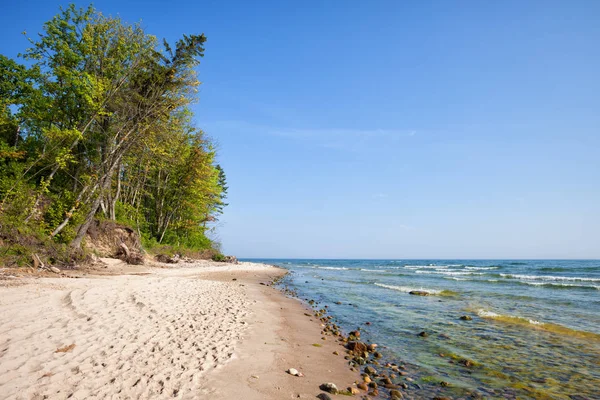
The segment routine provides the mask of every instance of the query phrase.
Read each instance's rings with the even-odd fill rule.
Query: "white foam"
[[[372,272],[376,272],[380,273],[387,272],[386,270],[378,269],[370,269],[362,268],[359,270],[363,271]]]
[[[349,270],[349,268],[341,267],[326,267],[316,266],[318,267],[313,267],[317,269],[334,270]]]
[[[472,267],[468,266],[463,269],[470,270],[492,270],[500,268],[498,267]]]
[[[597,290],[600,290],[600,286],[594,285],[586,285],[574,284],[562,283],[542,282],[521,282],[528,285],[536,286],[567,287],[589,288],[593,288]]]
[[[594,282],[600,282],[600,278],[575,277],[556,276],[542,275],[529,275],[507,274],[500,274],[501,277],[512,279],[532,280],[555,281],[571,281]]]
[[[503,315],[499,314],[489,311],[481,309],[477,310],[477,315],[484,318],[493,318],[491,319],[504,317],[507,318],[512,318],[525,321],[533,325],[544,325],[544,323],[539,321],[526,318],[517,316],[507,315]]]
[[[418,270],[414,273],[421,274],[437,274],[453,276],[456,275],[456,276],[467,275],[483,275],[483,273],[472,272],[464,271],[458,271],[440,270],[432,271]]]
[[[439,290],[431,289],[419,288],[400,286],[389,285],[377,283],[374,285],[378,286],[398,291],[408,293],[414,291],[419,291],[426,292],[430,294],[439,294],[443,291]]]
[[[406,265],[408,266],[404,266],[404,268],[409,269],[447,269],[448,267],[449,266],[443,265],[429,265],[425,266],[419,265]]]

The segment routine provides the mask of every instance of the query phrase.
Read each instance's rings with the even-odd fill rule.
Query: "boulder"
[[[356,354],[362,354],[367,351],[367,347],[364,343],[357,341],[350,341],[346,346],[346,348]]]

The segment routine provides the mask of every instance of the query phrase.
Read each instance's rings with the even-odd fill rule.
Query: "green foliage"
[[[219,262],[223,262],[227,259],[226,258],[223,254],[219,253],[216,253],[212,258],[213,261]]]
[[[93,218],[109,218],[130,226],[142,234],[144,243],[150,247],[169,245],[175,249],[210,250],[215,246],[208,237],[210,225],[224,209],[227,190],[225,175],[221,167],[215,164],[215,150],[203,132],[193,127],[190,105],[196,100],[198,82],[196,70],[204,53],[205,35],[185,35],[172,47],[165,41],[162,45],[138,25],[130,25],[117,18],[104,16],[92,7],[81,9],[71,5],[44,24],[43,31],[23,54],[28,67],[0,54],[0,204],[1,240],[17,230],[31,235],[35,242],[78,249]],[[15,244],[11,251],[16,255],[26,251]]]

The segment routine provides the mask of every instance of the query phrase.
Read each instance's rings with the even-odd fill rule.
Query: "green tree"
[[[80,9],[71,4],[44,25],[44,30],[23,55],[32,67],[27,67],[0,55],[0,162],[3,166],[0,176],[0,217],[14,211],[11,224],[38,226],[49,236],[74,248],[79,248],[93,219],[100,213],[111,219],[121,219],[135,226],[140,234],[160,242],[197,246],[209,246],[205,235],[207,219],[222,212],[227,189],[224,171],[214,163],[215,151],[203,132],[193,127],[190,106],[196,99],[199,83],[196,70],[204,53],[205,35],[185,35],[172,47],[165,41],[160,43],[137,24],[130,25],[117,18],[104,16],[92,7]]]

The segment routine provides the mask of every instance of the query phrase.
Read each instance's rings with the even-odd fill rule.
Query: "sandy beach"
[[[25,277],[0,281],[0,399],[143,399],[147,398],[212,399],[261,399],[316,398],[321,383],[334,381],[340,389],[350,386],[358,377],[357,373],[350,371],[339,344],[331,338],[322,341],[321,324],[298,300],[286,297],[267,283],[285,273],[283,269],[255,263],[228,264],[205,262],[173,266],[131,267],[106,259],[108,265],[88,273],[66,273],[60,277]],[[293,367],[305,375],[301,378],[285,372]]]

